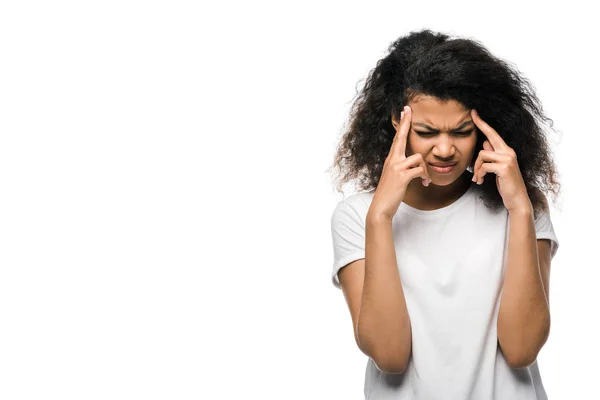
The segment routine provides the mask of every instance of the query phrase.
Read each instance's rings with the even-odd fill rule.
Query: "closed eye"
[[[427,137],[436,135],[440,132],[425,132],[413,130],[421,136],[425,136]],[[456,134],[460,136],[469,136],[473,131],[474,130],[469,130],[467,131],[463,131],[453,132],[453,134]]]

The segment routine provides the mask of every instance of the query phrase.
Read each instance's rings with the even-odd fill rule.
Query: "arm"
[[[353,286],[361,288],[354,291],[355,306],[354,317],[355,337],[360,350],[373,359],[380,370],[389,373],[402,373],[406,369],[411,351],[411,332],[410,321],[398,270],[392,232],[392,222],[390,218],[376,216],[368,214],[366,219],[364,272],[360,275],[362,283]],[[340,276],[340,281],[346,280]]]
[[[507,264],[502,295],[497,324],[498,340],[505,358],[511,367],[518,368],[529,366],[535,361],[540,350],[545,343],[549,335],[550,325],[550,316],[548,290],[548,286],[550,266],[550,244],[548,240],[536,240],[535,223],[532,209],[520,209],[509,212],[510,225]]]

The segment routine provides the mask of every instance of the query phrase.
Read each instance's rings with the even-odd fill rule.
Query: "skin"
[[[516,153],[493,128],[480,118],[476,110],[468,110],[455,101],[441,102],[433,97],[422,97],[409,105],[413,111],[411,129],[407,138],[407,156],[416,152],[420,152],[426,162],[445,161],[459,162],[450,174],[439,175],[427,166],[432,183],[429,187],[425,186],[422,179],[413,179],[407,188],[404,201],[411,206],[426,205],[420,209],[436,209],[452,202],[462,195],[468,186],[463,186],[466,168],[473,158],[476,141],[476,130],[469,135],[453,134],[449,131],[465,121],[471,121],[471,127],[475,124],[486,138],[474,164],[473,182],[481,184],[486,176],[495,180],[498,190],[509,213],[510,225],[507,263],[503,286],[503,292],[497,321],[498,343],[509,365],[514,368],[522,368],[532,364],[549,336],[550,326],[549,293],[549,280],[551,260],[550,243],[548,239],[536,239],[534,213],[517,161]],[[419,123],[426,123],[441,132],[425,137],[419,136],[418,132],[428,131]],[[392,121],[397,128],[397,121]]]
[[[497,326],[498,342],[508,364],[514,368],[522,368],[530,365],[535,361],[540,350],[545,343],[549,335],[551,321],[548,296],[551,253],[550,241],[546,239],[536,239],[534,212],[517,160],[516,153],[493,128],[480,118],[476,110],[470,110],[474,122],[487,139],[474,164],[474,181],[481,183],[486,175],[495,180],[498,191],[509,214],[509,233],[507,263],[503,286],[503,293],[498,315]]]
[[[411,109],[403,118],[411,118],[411,128],[406,137],[406,146],[395,137],[391,151],[397,151],[402,143],[402,153],[408,157],[418,152],[426,162],[450,161],[459,163],[451,173],[440,175],[428,166],[427,174],[411,180],[402,201],[416,208],[425,209],[436,209],[451,203],[462,195],[471,182],[465,171],[473,159],[478,134],[476,130],[465,136],[450,131],[467,121],[473,129],[475,124],[486,140],[474,163],[474,182],[481,184],[484,179],[495,179],[500,194],[509,213],[510,223],[507,263],[503,286],[503,292],[497,321],[498,343],[510,367],[519,368],[531,365],[548,337],[550,326],[549,297],[549,282],[551,253],[550,240],[536,238],[533,211],[517,161],[516,154],[495,130],[479,117],[476,110],[468,110],[455,101],[442,102],[432,97],[423,96],[408,104]],[[340,283],[350,309],[357,343],[363,352],[373,358],[382,371],[395,374],[405,372],[412,349],[412,335],[407,307],[398,271],[392,232],[391,219],[371,218],[367,216],[365,257],[349,264],[339,271]],[[440,131],[425,138],[417,133],[429,130],[421,125],[422,122]],[[399,122],[392,119],[395,129],[399,132]],[[423,181],[428,177],[433,181],[428,187]]]
[[[449,205],[465,193],[472,182],[465,171],[473,159],[477,138],[477,133],[470,110],[455,100],[441,101],[435,97],[422,95],[407,104],[412,110],[411,128],[407,136],[406,157],[416,153],[421,153],[427,165],[427,171],[432,183],[425,187],[422,179],[413,179],[408,185],[403,202],[418,209],[429,210],[437,209]],[[446,174],[439,174],[428,164],[437,162],[458,162],[451,172]],[[392,118],[392,124],[397,130],[400,122]],[[423,125],[430,127],[438,132],[433,131]]]

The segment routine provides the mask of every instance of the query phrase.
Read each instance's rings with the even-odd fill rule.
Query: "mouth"
[[[458,163],[443,163],[435,164],[429,163],[434,172],[441,173],[448,173],[452,171],[457,164]]]

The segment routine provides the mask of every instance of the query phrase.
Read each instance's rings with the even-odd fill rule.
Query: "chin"
[[[430,182],[430,186],[433,185],[441,187],[450,185],[450,184],[454,182],[455,181],[449,182],[441,181],[433,179],[431,183]]]
[[[443,177],[433,177],[433,175],[430,175],[432,179],[432,181],[429,185],[443,186],[447,186],[452,184],[461,179],[464,173],[464,169],[460,174],[453,179],[449,176]]]

